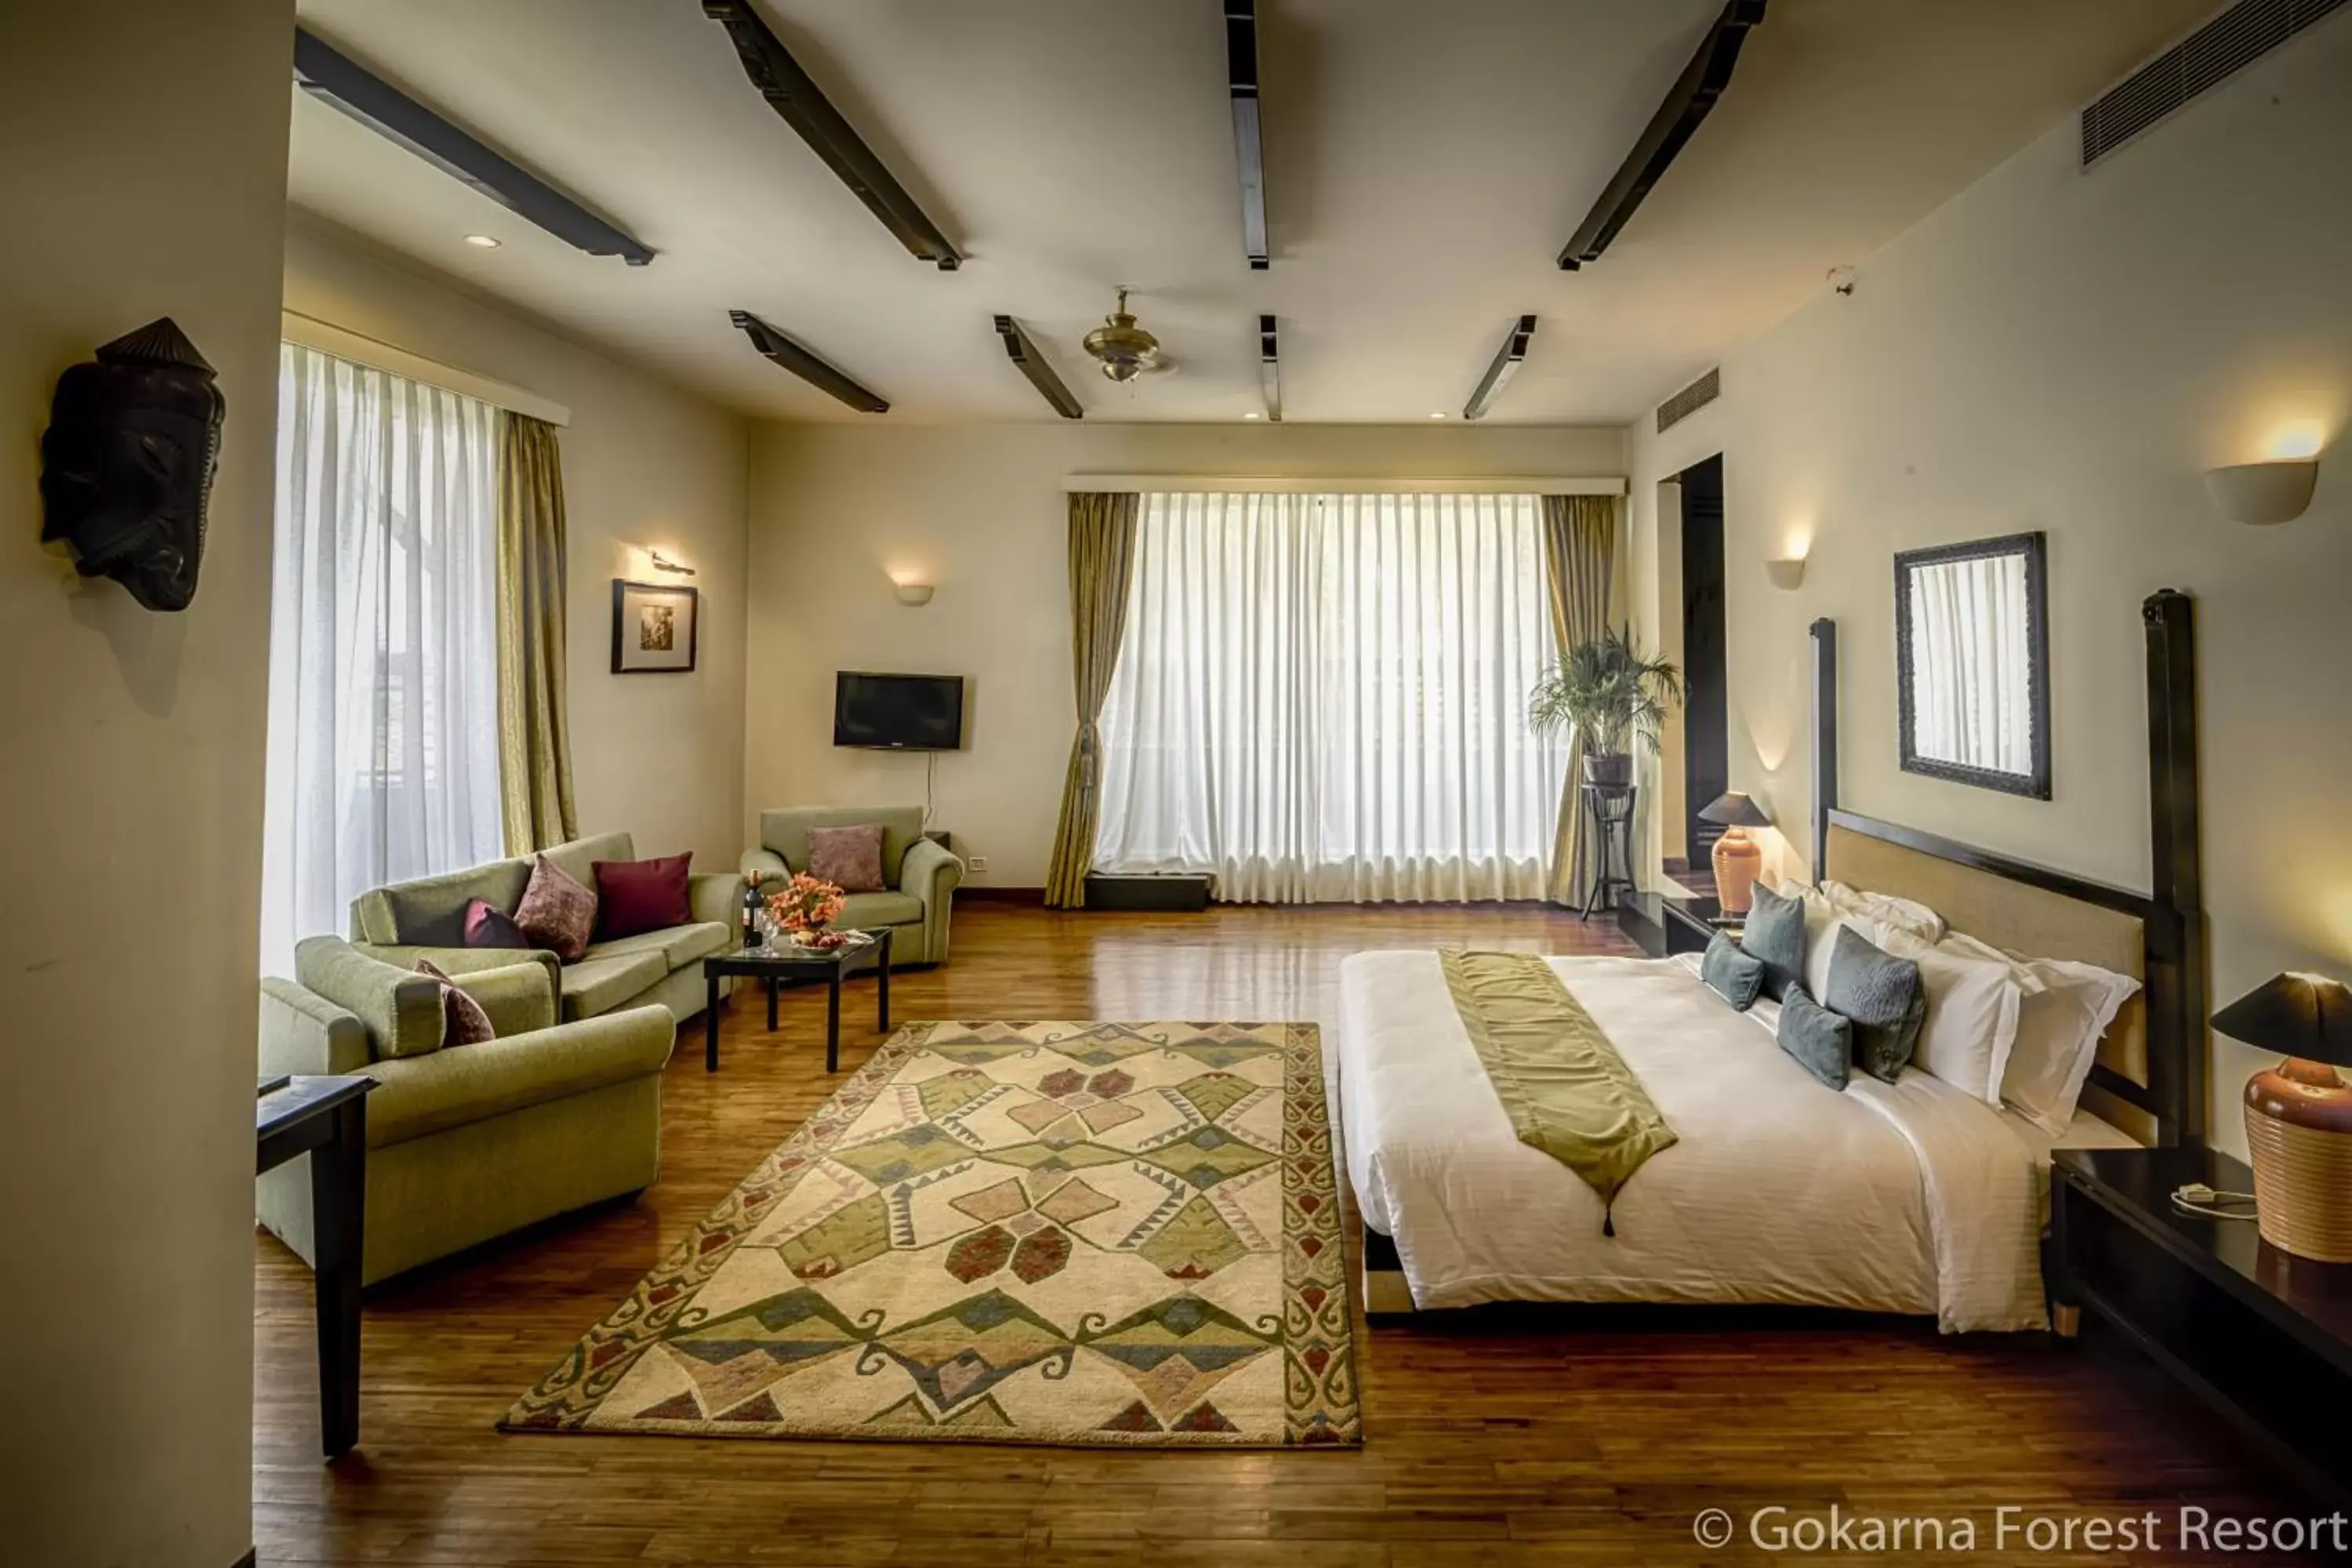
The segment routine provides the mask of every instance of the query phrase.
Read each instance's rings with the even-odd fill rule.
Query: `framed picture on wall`
[[[613,673],[656,673],[688,672],[696,668],[698,596],[694,587],[637,583],[616,579],[613,583],[612,668]]]

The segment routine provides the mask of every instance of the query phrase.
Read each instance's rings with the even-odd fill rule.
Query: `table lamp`
[[[2304,973],[2281,973],[2213,1016],[2215,1031],[2287,1058],[2249,1079],[2244,1094],[2244,1116],[2254,1175],[2259,1227],[2263,1239],[2297,1257],[2332,1263],[2352,1262],[2352,1092],[2336,1068],[2352,1063],[2352,989],[2338,981]]]
[[[1725,916],[1748,912],[1761,858],[1760,847],[1748,836],[1747,828],[1770,826],[1770,820],[1744,792],[1727,792],[1696,814],[1702,820],[1723,825],[1726,830],[1713,847],[1713,868],[1719,909]]]

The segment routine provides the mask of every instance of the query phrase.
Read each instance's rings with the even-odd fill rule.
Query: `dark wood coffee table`
[[[703,960],[707,987],[706,1025],[706,1071],[717,1071],[719,1063],[719,982],[724,976],[740,976],[765,981],[768,1031],[777,1028],[777,988],[784,979],[825,979],[829,986],[826,1045],[826,1072],[837,1072],[842,980],[852,969],[871,958],[877,976],[877,1029],[886,1033],[889,1030],[889,974],[893,932],[888,927],[851,935],[869,938],[827,952],[779,945],[772,949],[736,949]]]

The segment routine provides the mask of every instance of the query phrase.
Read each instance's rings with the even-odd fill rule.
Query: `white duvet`
[[[1600,1199],[1565,1165],[1518,1142],[1464,1028],[1433,952],[1359,953],[1343,962],[1337,1047],[1344,1155],[1364,1219],[1395,1241],[1416,1306],[1426,1309],[1510,1300],[1793,1303],[1935,1315],[1945,1331],[2034,1329],[2047,1324],[2038,1264],[2039,1176],[2035,1152],[1985,1103],[1915,1069],[1892,1087],[1859,1074],[1844,1093],[1827,1089],[1780,1051],[1771,1037],[1772,1004],[1736,1014],[1681,962],[1562,956],[1549,961],[1642,1082],[1680,1142],[1649,1160],[1617,1195],[1610,1237]]]

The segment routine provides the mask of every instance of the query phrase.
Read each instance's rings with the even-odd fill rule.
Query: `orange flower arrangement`
[[[782,888],[766,896],[768,909],[778,925],[812,944],[821,944],[833,920],[838,917],[845,904],[843,889],[835,884],[804,873],[795,873]]]

